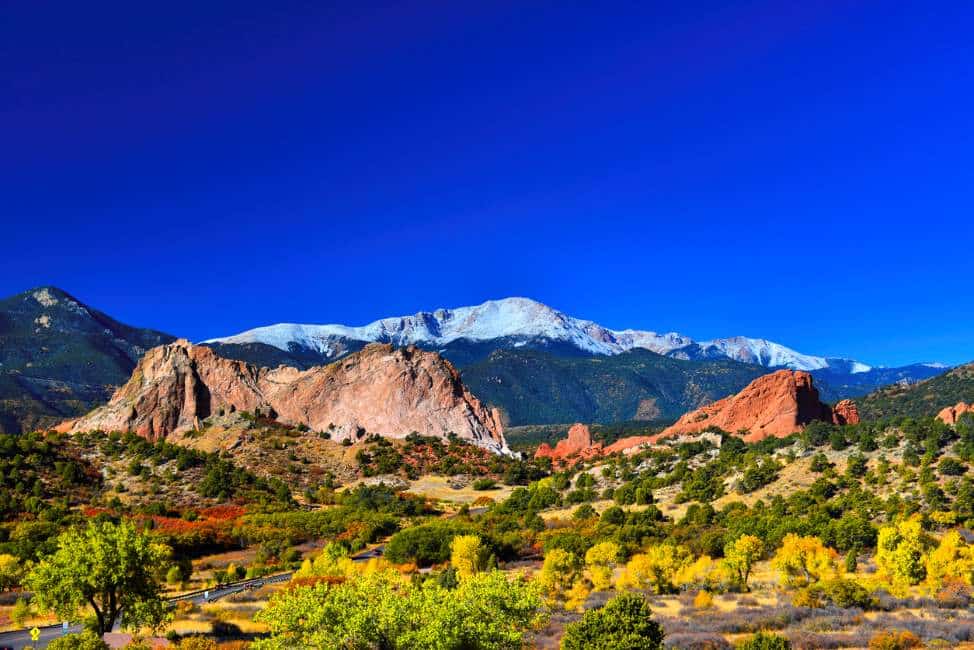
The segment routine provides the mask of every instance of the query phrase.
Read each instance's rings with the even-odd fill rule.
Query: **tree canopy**
[[[149,535],[137,531],[133,524],[124,521],[119,524],[108,522],[89,523],[85,528],[70,529],[59,536],[57,551],[44,559],[30,572],[25,583],[34,594],[40,608],[52,610],[63,618],[70,619],[86,606],[93,610],[99,633],[110,632],[119,619],[125,627],[154,626],[164,621],[165,615],[157,573],[169,556],[168,548],[153,542]]]

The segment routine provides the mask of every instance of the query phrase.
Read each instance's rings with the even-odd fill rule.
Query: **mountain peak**
[[[459,340],[478,342],[497,340],[502,347],[514,347],[551,342],[569,345],[585,353],[599,355],[614,355],[634,349],[645,349],[659,354],[688,359],[726,358],[750,364],[805,370],[832,368],[848,373],[869,372],[870,366],[856,361],[807,355],[766,339],[737,336],[700,342],[676,332],[661,333],[632,329],[612,330],[592,321],[575,318],[545,304],[527,297],[513,296],[464,307],[440,308],[430,312],[422,311],[410,316],[384,318],[360,327],[284,323],[249,330],[233,336],[211,339],[204,343],[231,344],[262,343],[284,351],[307,350],[323,355],[326,360],[335,358],[351,347],[347,343],[385,342],[400,345],[415,344],[438,348]]]

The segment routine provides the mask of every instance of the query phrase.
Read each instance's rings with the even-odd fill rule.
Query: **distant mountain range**
[[[899,368],[874,368],[855,360],[807,355],[765,339],[736,337],[697,342],[681,334],[633,330],[612,330],[525,298],[507,298],[478,305],[383,319],[365,326],[278,324],[206,341],[219,355],[269,367],[288,365],[304,368],[330,363],[377,341],[403,347],[408,344],[439,352],[461,370],[464,383],[489,405],[501,409],[510,424],[530,424],[667,419],[741,389],[759,374],[781,367],[811,371],[825,401],[860,396],[892,383],[910,384],[945,372],[939,364],[916,364]],[[149,348],[176,340],[171,334],[123,325],[56,288],[46,286],[0,301],[0,430],[11,431],[49,425],[105,402],[113,390],[127,380],[140,356]]]
[[[415,315],[382,319],[361,327],[338,325],[279,324],[253,329],[231,336],[212,339],[205,343],[242,345],[265,344],[302,358],[334,359],[368,342],[383,342],[399,345],[413,344],[431,348],[448,346],[456,341],[497,342],[502,348],[570,346],[585,354],[615,355],[637,349],[645,349],[661,355],[687,360],[725,359],[772,368],[784,367],[808,371],[828,368],[846,374],[868,373],[872,367],[854,360],[806,355],[769,340],[739,336],[698,342],[686,336],[673,332],[663,334],[633,329],[611,330],[591,321],[575,318],[541,303],[525,298],[507,298],[469,307],[422,312]]]
[[[276,324],[206,341],[222,355],[265,365],[285,364],[306,367],[332,361],[374,342],[417,346],[438,351],[462,369],[465,383],[489,404],[500,408],[514,424],[562,423],[571,421],[602,422],[636,419],[671,419],[706,402],[736,391],[767,369],[785,368],[812,371],[824,400],[859,396],[894,382],[912,383],[944,372],[946,366],[926,362],[898,368],[875,368],[856,360],[808,355],[769,340],[739,336],[698,342],[684,335],[631,329],[613,330],[588,320],[576,318],[528,298],[507,298],[477,305],[382,319],[361,327],[338,325]]]

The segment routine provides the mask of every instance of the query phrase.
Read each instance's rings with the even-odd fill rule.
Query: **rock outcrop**
[[[846,425],[857,424],[861,421],[857,404],[853,401],[848,399],[844,399],[835,404],[831,412],[833,424],[842,425]]]
[[[366,432],[391,437],[404,437],[414,432],[424,435],[445,437],[452,433],[467,441],[500,453],[508,452],[498,411],[487,408],[464,387],[455,368],[437,354],[410,347],[395,349],[391,345],[373,344],[335,363],[302,371],[284,365],[273,370],[219,357],[209,348],[181,340],[148,351],[139,363],[129,381],[116,392],[108,404],[79,419],[63,424],[61,430],[132,431],[152,440],[200,428],[204,418],[244,411],[271,417],[291,426],[305,425],[313,430],[328,432],[333,440],[357,439]]]
[[[607,446],[603,451],[607,455],[619,452],[625,453],[638,448],[654,443],[658,436],[628,436],[620,439]]]
[[[959,418],[966,413],[974,413],[974,403],[970,404],[964,402],[960,402],[955,405],[947,407],[941,410],[936,417],[947,425],[952,426],[956,425]]]
[[[565,464],[602,455],[602,443],[593,444],[590,429],[585,425],[577,422],[569,430],[566,438],[557,442],[553,450],[548,443],[542,443],[536,451],[534,458],[551,458],[554,464]]]
[[[858,412],[854,403],[848,400],[839,403],[835,411],[827,405],[819,401],[819,393],[813,384],[811,375],[803,371],[781,370],[758,378],[737,394],[717,401],[686,414],[669,427],[653,438],[657,440],[664,437],[698,432],[713,426],[732,433],[745,432],[744,441],[753,442],[770,436],[784,437],[800,430],[814,420],[847,424],[858,422]]]

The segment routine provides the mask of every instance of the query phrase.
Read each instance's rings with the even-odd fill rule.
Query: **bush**
[[[971,602],[971,589],[967,584],[960,580],[952,580],[945,583],[940,590],[936,592],[935,599],[939,607],[955,609],[962,609],[968,607]]]
[[[940,461],[938,465],[939,472],[943,475],[948,476],[958,476],[963,474],[967,471],[967,467],[961,462],[954,458],[947,457]]]
[[[651,619],[652,613],[648,604],[642,596],[635,594],[623,594],[610,599],[602,608],[586,611],[578,622],[568,624],[560,645],[561,650],[662,650],[664,633],[660,625]]]
[[[214,640],[201,636],[194,636],[196,635],[182,638],[177,646],[178,650],[217,650],[217,645]]]
[[[71,634],[56,638],[47,645],[48,650],[108,650],[109,646],[104,642],[100,636],[89,630],[87,630],[79,634]]]
[[[476,480],[472,483],[472,487],[474,490],[481,491],[493,489],[496,487],[496,483],[493,479],[487,478],[481,478]]]
[[[862,609],[869,609],[874,606],[874,602],[869,592],[856,581],[843,579],[836,579],[824,583],[821,588],[826,598],[838,607],[845,608],[858,607]]]
[[[871,638],[868,646],[869,650],[907,650],[922,647],[922,641],[913,633],[906,630],[882,631]]]
[[[166,582],[171,585],[177,585],[183,582],[183,577],[182,570],[177,566],[171,566],[166,575]]]
[[[758,632],[758,633],[737,645],[737,650],[790,650],[791,644],[787,638],[771,633]]]
[[[714,605],[713,597],[707,590],[700,590],[693,599],[693,606],[697,609],[711,609]]]
[[[447,521],[434,521],[425,524],[405,529],[392,536],[385,549],[385,557],[390,561],[397,564],[414,563],[421,567],[446,562],[450,557],[450,545],[454,537],[474,533],[473,529],[468,525]]]
[[[580,521],[594,518],[598,516],[596,510],[589,504],[583,504],[574,511],[572,515],[573,520]]]

